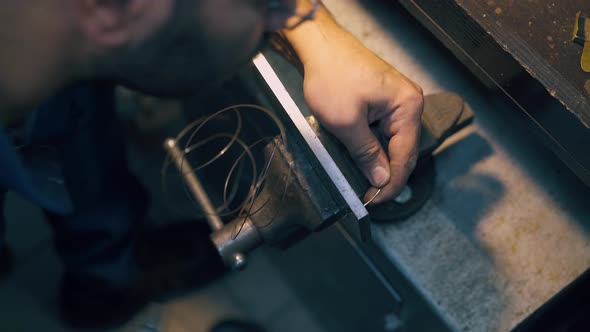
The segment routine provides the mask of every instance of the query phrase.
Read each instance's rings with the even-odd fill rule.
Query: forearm
[[[415,164],[416,159],[423,99],[420,88],[390,65],[361,44],[353,35],[337,24],[327,9],[322,7],[316,14],[314,19],[305,22],[292,29],[283,30],[281,35],[287,39],[302,63],[305,74],[303,86],[306,100],[311,110],[321,123],[345,145],[361,170],[370,181],[374,188],[365,196],[365,200],[371,200],[378,188],[383,189],[374,202],[383,202],[397,195],[402,189]],[[386,151],[370,129],[369,125],[376,123],[389,140]],[[313,6],[308,0],[298,0],[298,13],[309,13]]]

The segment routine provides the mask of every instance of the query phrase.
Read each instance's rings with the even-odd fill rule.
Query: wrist
[[[326,8],[323,6],[317,11],[313,20],[307,21],[298,26],[294,29],[281,31],[281,35],[285,37],[291,45],[304,65],[313,59],[318,58],[318,55],[322,54],[322,50],[329,46],[334,40],[346,38],[348,34],[333,18]],[[298,11],[306,12],[313,6],[308,0],[302,0],[298,2]]]

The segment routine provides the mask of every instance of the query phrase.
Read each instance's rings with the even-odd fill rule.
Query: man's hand
[[[383,189],[373,202],[380,203],[399,195],[417,162],[421,114],[423,107],[422,89],[365,47],[349,33],[337,25],[325,10],[312,22],[307,23],[293,31],[285,33],[300,57],[305,70],[304,87],[305,97],[314,114],[324,126],[340,140],[347,148],[359,167],[370,181],[374,188],[365,195],[365,200],[372,198],[379,187]],[[378,124],[379,128],[389,140],[386,154],[370,128],[371,124]]]
[[[304,90],[307,101],[317,119],[346,146],[354,160],[375,188],[383,188],[381,192],[374,202],[381,202],[398,194],[403,188],[417,161],[420,121],[423,105],[422,92],[420,88],[389,65],[355,41],[343,42],[327,43],[321,54],[304,64],[305,73]],[[389,140],[387,154],[382,148],[381,144],[368,126],[377,122],[380,129]],[[374,190],[366,194],[367,201],[373,196]]]

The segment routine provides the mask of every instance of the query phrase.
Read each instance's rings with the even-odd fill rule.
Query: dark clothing
[[[55,232],[56,248],[63,260],[67,274],[99,278],[123,288],[135,271],[131,251],[140,223],[144,220],[148,202],[147,194],[137,180],[128,172],[125,148],[125,142],[115,110],[114,89],[112,85],[101,83],[86,83],[69,88],[35,111],[19,137],[10,139],[7,131],[0,130],[0,206],[3,191],[13,191],[38,204],[44,209]],[[13,143],[24,147],[19,150]],[[0,235],[4,225],[0,225]]]

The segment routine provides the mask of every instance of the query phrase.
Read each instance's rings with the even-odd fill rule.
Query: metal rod
[[[193,194],[205,214],[205,216],[211,228],[215,231],[221,230],[224,226],[224,224],[216,211],[196,174],[194,173],[190,164],[176,144],[176,140],[169,138],[165,140],[164,146],[172,158],[183,177],[188,187]]]

